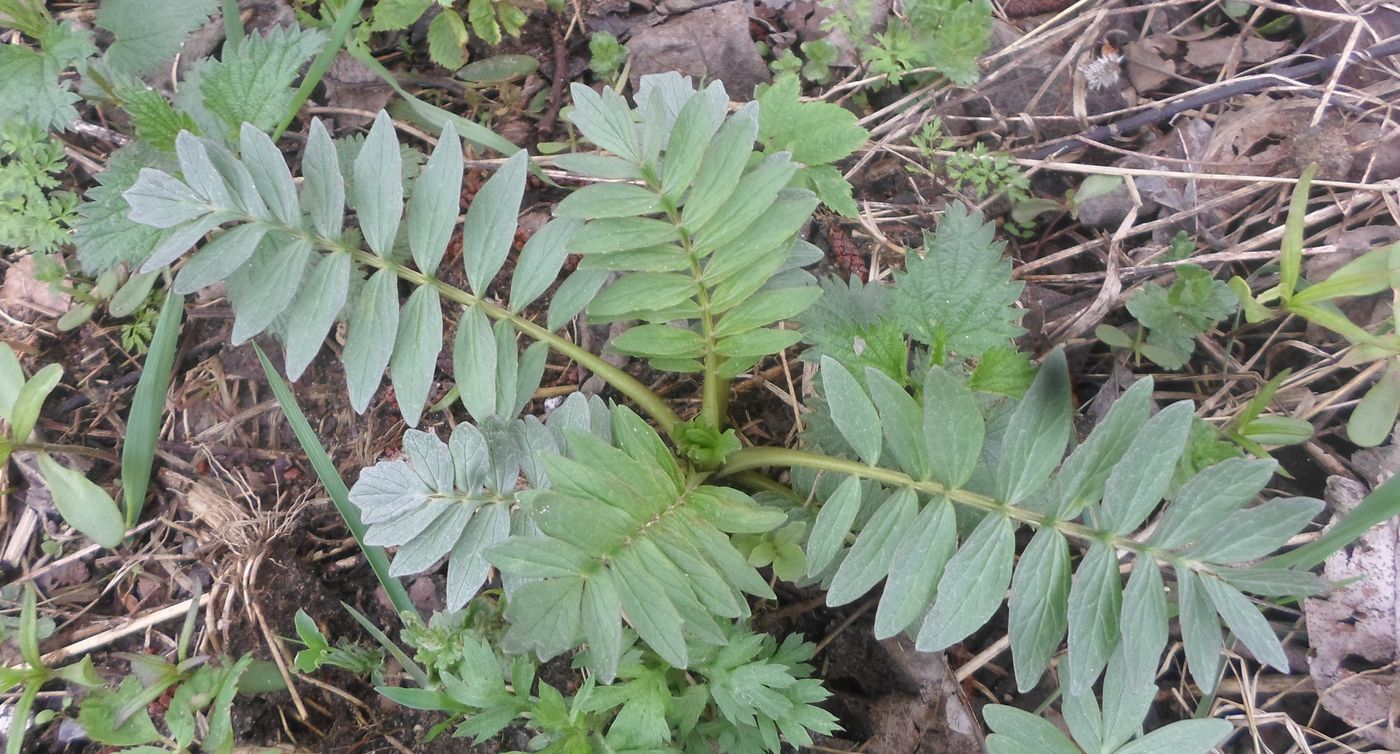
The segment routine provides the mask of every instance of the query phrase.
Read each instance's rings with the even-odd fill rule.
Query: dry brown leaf
[[[1309,669],[1323,707],[1356,728],[1368,739],[1388,748],[1400,748],[1400,731],[1395,726],[1400,713],[1400,674],[1396,668],[1400,655],[1400,624],[1397,620],[1397,586],[1400,582],[1396,549],[1400,541],[1400,524],[1392,520],[1370,530],[1352,545],[1330,556],[1324,564],[1324,576],[1333,583],[1355,578],[1353,583],[1304,602],[1304,613],[1313,653]],[[1341,476],[1329,477],[1325,496],[1334,509],[1334,521],[1357,506],[1367,493],[1367,485]]]
[[[1180,44],[1174,39],[1165,35],[1156,35],[1131,42],[1124,47],[1124,55],[1128,80],[1139,94],[1145,94],[1156,90],[1169,81],[1176,72],[1176,63],[1170,59],[1177,51]]]
[[[1287,40],[1273,41],[1257,37],[1250,37],[1242,41],[1233,37],[1217,37],[1209,39],[1187,42],[1184,63],[1188,68],[1196,70],[1215,70],[1229,63],[1255,64],[1272,61],[1280,57],[1291,45]]]
[[[36,279],[36,258],[28,253],[15,260],[5,272],[4,281],[0,286],[0,309],[14,317],[24,317],[36,313],[47,318],[56,318],[68,310],[71,298],[65,294],[55,292],[49,284]]]

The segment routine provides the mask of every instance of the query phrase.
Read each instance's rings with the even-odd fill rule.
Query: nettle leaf
[[[216,11],[215,0],[104,0],[97,9],[96,24],[112,34],[114,40],[104,53],[104,58],[115,70],[134,75],[148,74],[166,62],[178,52],[189,34],[204,24]]]
[[[1013,307],[1024,287],[1023,283],[1010,281],[1010,262],[1001,258],[1003,243],[994,240],[994,226],[955,203],[949,207],[933,234],[926,234],[924,253],[907,255],[905,272],[895,274],[894,304],[892,310],[905,330],[918,341],[934,348],[937,353],[951,351],[963,357],[975,357],[1025,332],[1015,324],[1023,313]]]
[[[262,131],[271,130],[284,113],[293,95],[291,87],[304,63],[325,44],[325,33],[315,29],[303,29],[294,25],[273,27],[264,34],[249,34],[236,49],[225,45],[221,60],[207,59],[196,64],[187,77],[186,85],[195,91],[176,100],[182,106],[196,97],[192,106],[181,108],[195,113],[206,112],[217,118],[218,128],[208,128],[205,133],[234,132],[245,122]]]
[[[584,584],[598,573],[606,573],[617,593],[616,604],[606,597],[589,602],[591,634],[611,642],[611,634],[595,624],[608,618],[598,611],[607,607],[614,622],[625,620],[648,646],[676,668],[689,664],[688,640],[720,645],[725,639],[715,618],[739,618],[748,609],[741,592],[771,598],[771,591],[724,534],[769,531],[787,519],[784,513],[761,507],[736,489],[687,484],[658,436],[626,408],[614,408],[614,438],[631,437],[614,447],[589,434],[567,430],[568,456],[544,455],[543,465],[554,486],[530,493],[523,501],[551,548],[584,554],[567,562],[550,557],[552,572],[569,571],[571,575],[546,577],[519,587],[507,605],[508,641],[547,658],[575,645],[584,622]],[[545,572],[523,557],[522,538],[513,537],[487,557],[506,574],[520,575]]]

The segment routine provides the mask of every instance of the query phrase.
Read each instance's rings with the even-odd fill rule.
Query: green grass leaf
[[[127,419],[127,431],[122,443],[121,470],[126,527],[133,527],[139,519],[144,503],[155,455],[167,393],[170,386],[184,308],[183,297],[171,291],[166,295]]]

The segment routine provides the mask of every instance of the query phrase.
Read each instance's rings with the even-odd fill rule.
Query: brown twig
[[[1169,120],[1179,114],[1239,95],[1256,93],[1274,86],[1293,84],[1299,80],[1335,69],[1345,59],[1348,64],[1363,63],[1368,61],[1400,54],[1400,37],[1395,37],[1346,56],[1338,54],[1308,62],[1274,69],[1258,74],[1209,85],[1184,94],[1175,99],[1162,102],[1155,107],[1118,121],[1089,129],[1061,140],[1044,145],[1022,156],[1031,159],[1046,159],[1091,142],[1113,139],[1142,128]]]
[[[553,131],[557,117],[563,103],[564,87],[568,77],[567,50],[563,33],[560,28],[561,24],[552,25],[554,68],[550,96],[549,107],[541,118],[538,124],[538,132],[541,138],[549,136]]]

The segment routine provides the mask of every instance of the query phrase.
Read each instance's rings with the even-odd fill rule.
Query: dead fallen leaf
[[[1396,668],[1400,655],[1400,643],[1396,611],[1398,576],[1397,546],[1400,542],[1400,524],[1392,520],[1370,530],[1352,545],[1330,556],[1324,564],[1324,576],[1331,581],[1356,580],[1319,598],[1304,601],[1304,612],[1312,649],[1310,673],[1325,709],[1358,729],[1365,738],[1391,749],[1400,748],[1400,731],[1395,726],[1400,713],[1400,672]],[[1334,521],[1357,506],[1368,492],[1367,484],[1335,475],[1328,480],[1325,496],[1334,509]]]
[[[1176,64],[1171,58],[1177,51],[1179,44],[1177,40],[1165,35],[1155,35],[1139,40],[1135,40],[1124,46],[1124,55],[1129,82],[1139,94],[1145,94],[1156,90],[1169,81],[1176,72]]]
[[[0,308],[15,318],[28,318],[29,314],[36,313],[47,318],[56,318],[68,310],[70,303],[70,296],[55,292],[49,284],[36,279],[37,265],[35,256],[27,253],[15,260],[4,273],[4,282],[0,286]]]
[[[1187,42],[1183,62],[1187,68],[1198,71],[1215,70],[1229,63],[1255,64],[1274,60],[1281,56],[1291,43],[1287,40],[1273,41],[1258,37],[1250,37],[1241,41],[1235,37],[1215,37],[1213,38]]]

